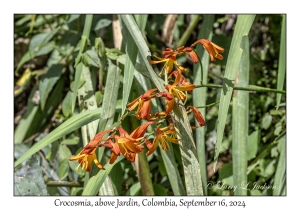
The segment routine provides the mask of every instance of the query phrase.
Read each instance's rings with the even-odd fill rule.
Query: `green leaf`
[[[124,114],[128,100],[133,80],[134,75],[135,67],[138,51],[138,49],[132,37],[129,33],[127,28],[125,26],[123,29],[123,34],[124,39],[126,36],[126,42],[125,49],[126,57],[124,70],[123,87],[123,91],[122,110],[122,114]],[[142,32],[145,28],[141,28],[143,23],[147,20],[147,15],[137,15],[135,19],[140,21],[138,21],[138,25]]]
[[[90,58],[88,54],[86,53],[84,53],[82,57],[82,62],[86,67],[90,67]]]
[[[97,52],[96,52],[93,50],[87,50],[85,54],[89,57],[89,60],[90,58],[89,64],[95,67],[99,68],[100,62],[100,60],[98,56]]]
[[[98,90],[95,94],[95,98],[98,106],[99,105],[103,102],[103,94],[99,91]]]
[[[195,130],[195,137],[196,145],[200,167],[201,176],[203,185],[203,191],[204,195],[207,195],[207,189],[206,185],[207,181],[206,159],[205,138],[205,132],[207,129],[206,127],[202,127]],[[195,50],[202,64],[202,67],[199,62],[195,64],[193,69],[194,77],[193,84],[200,85],[200,81],[202,80],[204,84],[207,84],[207,78],[209,63],[209,55],[201,45],[197,45]],[[214,20],[216,16],[208,14],[210,15],[203,15],[203,22],[200,31],[198,35],[198,39],[205,37],[210,40],[212,39],[212,33]],[[193,106],[198,107],[205,105],[207,88],[198,88],[193,90],[192,95],[193,93]],[[202,113],[204,120],[206,117],[206,108],[202,108],[198,110]],[[195,126],[199,125],[196,119],[195,122],[196,122]]]
[[[116,109],[116,105],[118,94],[120,79],[120,69],[115,65],[111,63],[109,63],[108,72],[103,100],[106,103],[103,103],[103,109],[101,114],[101,118],[99,124],[98,130],[101,131],[105,130],[106,128],[110,128],[110,127],[113,123]]]
[[[68,159],[64,159],[61,163],[60,161],[59,172],[58,170],[58,175],[60,179],[61,180],[62,180],[67,177],[69,170],[69,163]]]
[[[168,189],[167,189],[161,185],[157,184],[153,184],[154,192],[156,196],[167,196]]]
[[[261,126],[263,130],[264,129],[267,130],[270,126],[272,122],[272,116],[268,113],[266,114],[265,114],[261,122]]]
[[[17,144],[21,144],[23,141],[29,128],[30,127],[35,116],[38,110],[39,106],[32,102],[32,100],[37,89],[37,87],[34,87],[31,92],[29,98],[28,96],[27,107],[26,112],[24,113],[15,130],[14,137],[14,143]]]
[[[77,94],[77,90],[79,89],[79,84],[81,76],[83,65],[81,62],[78,62],[78,65],[76,65],[76,70],[75,74],[74,87],[73,91],[74,93],[72,100],[72,114],[74,111]],[[81,50],[85,50],[84,47],[87,43],[86,43],[88,38],[89,38],[91,28],[93,17],[93,15],[89,14],[87,15],[86,15],[84,28],[83,35],[81,39],[81,45],[83,49]]]
[[[227,163],[225,164],[220,168],[219,173],[219,180],[222,180],[223,184],[228,185],[233,185],[233,164],[231,163]],[[241,184],[237,185],[240,186],[240,185]]]
[[[16,73],[18,73],[19,69],[23,64],[32,59],[36,56],[41,55],[47,54],[51,51],[53,50],[54,44],[55,43],[48,43],[59,30],[61,28],[57,28],[55,29],[49,33],[40,33],[32,37],[32,38],[29,45],[29,49],[27,53],[22,57],[19,63],[16,68]]]
[[[74,137],[63,140],[61,143],[63,146],[63,144],[68,145],[77,145],[79,142],[80,138],[78,136],[74,136]]]
[[[81,113],[70,118],[38,142],[31,147],[25,154],[16,161],[14,165],[15,167],[34,154],[43,148],[62,137],[85,125],[88,123],[93,121],[99,119],[100,112],[102,112],[102,108],[97,109]]]
[[[161,91],[165,90],[164,89],[163,85],[159,82],[159,79],[152,68],[148,61],[147,57],[152,55],[151,54],[150,51],[147,45],[143,36],[136,23],[132,16],[133,15],[120,15],[132,37],[136,44],[138,48],[140,53],[141,53],[144,64],[145,64],[149,74],[152,80],[156,86]]]
[[[123,175],[123,170],[120,162],[114,166],[111,171],[109,175],[110,179],[111,179],[115,194],[116,195],[121,195],[122,188],[122,184],[123,180],[119,178]]]
[[[81,37],[80,48],[80,53],[84,54],[86,52],[87,46],[87,39],[89,39],[85,36],[83,36]]]
[[[24,196],[39,196],[48,195],[47,188],[44,182],[43,174],[42,169],[39,164],[36,156],[32,156],[21,169],[17,170],[14,175],[14,190],[15,196],[19,195]]]
[[[41,80],[39,84],[40,98],[41,109],[44,110],[45,104],[49,94],[54,86],[60,78],[61,74],[62,74],[62,70],[64,66],[60,64],[56,64],[58,65],[52,65],[48,70],[46,74],[42,76]]]
[[[281,124],[277,126],[276,127],[276,128],[274,132],[274,135],[277,136],[279,135],[282,130],[282,125]]]
[[[274,196],[283,195],[283,196],[285,195],[284,188],[286,185],[286,135],[284,135],[281,139],[280,155],[278,163],[276,169],[274,180],[274,185],[277,188],[273,189],[273,194]]]
[[[75,60],[74,68],[75,67],[76,68],[82,61],[82,53],[79,52]]]
[[[277,89],[279,90],[283,90],[284,83],[285,79],[286,67],[286,15],[284,14],[283,13],[282,18],[281,32],[280,43],[280,47],[279,62],[277,78]],[[280,103],[282,94],[278,93],[277,94],[277,100],[276,106],[278,110]]]
[[[232,119],[233,133],[232,140],[232,144],[233,174],[234,186],[239,186],[243,183],[247,183],[247,146],[249,113],[249,93],[246,91],[235,91],[233,95]],[[235,82],[235,86],[242,87],[248,87],[249,81],[249,72],[250,68],[249,53],[249,41],[248,36],[244,36],[241,42],[241,47],[243,51],[241,58],[237,77]],[[234,195],[247,195],[247,190],[239,187],[234,191]]]
[[[109,19],[106,19],[104,18],[99,20],[94,28],[95,32],[97,30],[99,30],[108,26],[113,22]]]
[[[258,150],[258,146],[260,139],[260,130],[257,130],[253,132],[248,136],[247,145],[247,160],[251,160],[251,159],[255,158]]]
[[[71,115],[72,113],[72,97],[74,96],[72,96],[74,93],[70,91],[68,91],[68,92],[62,103],[62,112],[65,117],[67,117]]]
[[[141,186],[140,182],[138,182],[134,184],[126,191],[126,196],[131,196],[142,195],[141,190]]]
[[[223,90],[221,93],[219,108],[218,118],[217,125],[217,137],[214,158],[214,169],[215,171],[221,147],[226,120],[230,102],[233,90],[233,87],[240,60],[243,50],[240,45],[244,36],[247,36],[250,29],[252,25],[255,15],[238,15],[237,21],[234,32],[227,60],[223,82]]]
[[[110,164],[108,163],[104,166],[106,170],[101,170],[94,176],[90,178],[82,194],[82,195],[86,196],[97,195],[101,186],[112,169],[114,165],[115,165],[124,158],[123,155],[122,157],[118,157],[114,164]]]

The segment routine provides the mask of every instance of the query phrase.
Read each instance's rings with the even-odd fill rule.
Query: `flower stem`
[[[203,106],[199,106],[195,108],[204,108],[208,107],[213,106],[219,103],[221,101],[216,101],[216,102]]]
[[[201,15],[196,15],[191,21],[188,27],[184,33],[181,38],[178,42],[176,46],[177,47],[179,47],[185,45],[187,41],[191,34],[194,30],[201,18]]]
[[[241,90],[248,91],[265,92],[272,92],[286,94],[286,91],[279,90],[275,89],[268,88],[252,85],[247,86],[249,87],[233,87],[234,90]],[[196,85],[196,88],[206,87],[213,88],[222,88],[222,85],[208,84],[204,84],[200,85]]]

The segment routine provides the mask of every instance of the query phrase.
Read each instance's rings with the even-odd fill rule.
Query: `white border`
[[[1,64],[1,96],[2,100],[1,109],[2,143],[1,162],[2,186],[0,191],[2,196],[0,205],[4,207],[27,209],[38,209],[46,207],[55,207],[54,202],[55,199],[75,200],[82,200],[87,199],[95,201],[100,197],[13,197],[13,156],[13,116],[13,50],[13,14],[18,13],[124,13],[152,13],[162,14],[169,13],[220,13],[224,14],[237,13],[287,13],[287,70],[287,99],[288,103],[287,110],[287,162],[287,197],[208,197],[209,200],[221,200],[225,198],[228,202],[231,200],[246,202],[246,209],[261,209],[264,207],[274,207],[297,206],[298,193],[299,181],[294,177],[299,176],[298,158],[299,150],[299,139],[297,131],[299,128],[298,123],[299,109],[298,94],[299,75],[298,40],[299,34],[298,30],[300,18],[296,9],[296,4],[289,2],[264,1],[260,0],[244,1],[237,0],[223,1],[218,0],[210,1],[153,1],[104,1],[59,1],[55,0],[49,1],[36,1],[5,1],[0,3],[1,15]],[[120,199],[128,199],[128,197],[101,197],[109,201]],[[171,199],[202,199],[206,199],[201,197],[174,197]],[[135,200],[143,201],[144,197],[134,197]],[[155,197],[155,199],[161,199],[164,197]],[[75,207],[63,207],[71,209]],[[152,207],[142,207],[145,208],[154,208]],[[134,207],[130,209],[138,209]],[[85,207],[78,207],[81,209]]]

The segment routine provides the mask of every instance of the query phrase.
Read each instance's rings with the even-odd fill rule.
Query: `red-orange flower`
[[[113,135],[112,137],[115,141],[110,140],[106,142],[105,142],[104,146],[108,148],[112,151],[109,164],[113,164],[118,156],[120,156],[120,154],[123,154],[125,158],[132,162],[136,159],[135,158],[136,154],[141,152],[144,147],[143,145],[139,144],[141,139],[142,139],[149,125],[157,123],[158,122],[148,122],[143,124],[133,131],[130,135],[122,128],[121,127],[117,128],[120,134],[119,136],[117,135]]]
[[[152,93],[158,89],[156,88],[148,90],[145,94],[144,94],[137,98],[133,101],[131,103],[127,104],[127,108],[131,111],[137,107],[138,105],[138,108],[135,115],[136,115],[136,118],[140,120],[141,119],[150,118],[151,100],[152,98],[156,97],[156,95]]]
[[[205,126],[206,123],[205,122],[204,118],[201,113],[196,107],[192,106],[188,106],[187,108],[190,108],[193,112],[194,113],[194,117],[195,117],[200,126],[200,127]]]
[[[101,169],[105,169],[99,162],[95,153],[96,149],[100,146],[101,141],[105,140],[107,139],[103,139],[103,136],[107,133],[112,132],[112,130],[106,130],[101,132],[100,132],[94,136],[94,137],[83,149],[79,154],[71,158],[69,158],[70,161],[77,160],[79,164],[82,168],[88,172],[90,171],[92,162],[94,161],[95,164]]]
[[[203,46],[207,51],[210,55],[211,62],[212,61],[216,61],[215,57],[221,60],[223,60],[223,56],[219,53],[223,53],[224,51],[225,50],[221,47],[215,44],[207,39],[200,39],[193,43],[191,47],[195,46],[196,44],[201,43]]]
[[[100,146],[101,141],[105,140],[107,139],[103,139],[103,136],[108,133],[114,131],[112,130],[106,130],[101,132],[100,132],[94,136],[94,138],[85,146],[83,150],[85,151],[83,152],[87,154],[89,153],[95,149],[96,148]]]
[[[168,48],[167,47],[168,51],[163,51],[165,58],[161,58],[154,55],[153,56],[158,59],[158,61],[150,60],[150,64],[155,64],[163,62],[165,62],[164,66],[163,66],[162,70],[159,75],[160,76],[162,74],[169,74],[173,69],[174,64],[179,70],[183,71],[187,71],[187,69],[179,65],[176,59],[176,57],[178,53],[177,51],[173,51],[172,49]]]
[[[69,158],[70,161],[77,160],[79,164],[76,170],[77,170],[80,165],[82,169],[88,171],[86,172],[90,172],[91,168],[91,165],[93,161],[95,161],[94,162],[98,168],[105,170],[105,169],[98,160],[96,154],[95,155],[96,148],[92,149],[94,150],[88,150],[91,152],[87,153],[86,154],[86,150],[84,149],[77,155],[75,157]]]
[[[174,74],[175,78],[178,76],[179,76],[180,80],[179,79],[179,84],[183,86],[188,85],[192,85],[192,83],[190,83],[182,74],[181,75],[179,71],[176,70],[174,71],[170,74],[168,78],[171,78]]]
[[[181,75],[179,70],[178,73],[174,82],[172,85],[166,85],[166,87],[171,95],[185,102],[186,96],[183,91],[190,91],[194,89],[195,87],[195,85],[193,84],[187,84],[180,86],[176,86],[180,83]]]
[[[178,139],[176,139],[175,134],[176,136],[176,132],[174,128],[170,129],[169,130],[164,132],[160,129],[159,128],[155,128],[156,134],[157,134],[152,143],[148,140],[145,141],[146,145],[148,148],[149,149],[147,153],[146,154],[147,156],[151,154],[155,151],[159,144],[163,147],[162,148],[164,151],[169,149],[168,141],[174,143],[178,144]]]

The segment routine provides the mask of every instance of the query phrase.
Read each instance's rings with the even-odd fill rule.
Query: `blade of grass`
[[[97,109],[93,110],[82,113],[81,113],[70,118],[38,142],[34,145],[21,157],[15,162],[14,167],[18,166],[18,165],[31,156],[43,148],[71,132],[95,120],[99,119],[99,115],[102,111],[102,107]]]
[[[104,93],[102,110],[100,119],[98,127],[98,132],[111,128],[114,121],[115,114],[118,94],[120,81],[120,70],[117,66],[110,62],[109,63],[109,64],[107,76],[105,85],[105,89]],[[97,152],[98,157],[101,161],[104,151],[104,147],[100,147]],[[98,173],[99,173],[99,169],[97,167],[93,167],[91,175],[92,176]]]
[[[277,167],[276,168],[275,178],[274,182],[274,186],[276,186],[277,187],[273,189],[273,195],[276,196],[281,195],[285,195],[284,191],[284,187],[286,186],[286,148],[286,135],[284,135],[280,143],[280,155]]]
[[[129,32],[136,44],[140,53],[141,53],[142,59],[146,67],[151,78],[151,79],[157,88],[161,91],[165,90],[164,89],[163,85],[160,82],[158,77],[155,73],[148,60],[148,56],[151,56],[151,54],[146,42],[140,30],[132,16],[133,15],[120,15],[122,19],[125,24],[124,24],[128,29]]]
[[[117,66],[110,62],[109,64],[107,77],[106,80],[105,90],[103,98],[103,109],[101,115],[101,117],[98,128],[98,131],[102,131],[112,126],[116,109],[115,109],[117,101],[120,81],[120,70]]]
[[[242,52],[243,51],[240,46],[243,36],[247,36],[250,29],[252,25],[255,15],[238,15],[237,21],[234,32],[230,49],[228,56],[223,83],[221,95],[220,100],[218,117],[217,126],[217,137],[215,149],[214,160],[214,171],[215,171],[221,146],[225,125],[230,102],[233,90],[233,82],[235,79]]]
[[[247,141],[248,133],[249,99],[249,92],[241,91],[234,91],[233,97],[232,118],[233,133],[232,138],[232,148],[233,170],[233,174],[234,186],[240,186],[244,183],[247,183]],[[241,87],[247,87],[249,82],[249,41],[247,36],[243,36],[241,47],[243,51],[242,55],[235,85]],[[234,195],[247,195],[247,189],[239,187],[234,191]]]
[[[195,136],[196,146],[198,154],[198,159],[200,164],[201,170],[201,176],[203,185],[203,189],[204,195],[207,195],[207,189],[206,185],[207,181],[206,168],[206,160],[205,137],[205,133],[206,127],[200,127],[202,128],[197,128],[195,132]],[[201,78],[203,78],[203,82],[207,84],[207,74],[209,66],[209,54],[204,52],[204,48],[198,44],[196,47],[196,52],[201,60],[203,70],[198,62],[193,69],[194,75],[194,79],[193,84],[200,85]],[[203,38],[211,40],[212,38],[212,29],[215,17],[214,15],[203,15],[203,21],[198,38],[199,39]],[[206,94],[207,88],[197,89],[193,90],[193,106],[198,107],[203,106],[206,101]],[[202,114],[205,120],[206,109],[204,108],[199,109]],[[197,120],[194,121],[196,122],[195,126],[199,126]]]
[[[76,67],[74,83],[73,92],[74,92],[72,102],[72,114],[74,111],[77,94],[77,91],[79,86],[81,74],[82,72],[83,64],[80,62]],[[83,37],[85,37],[87,40],[89,37],[91,28],[93,17],[93,15],[91,14],[87,14],[86,16],[84,28],[83,33]],[[83,42],[83,38],[80,40]]]
[[[115,165],[125,157],[121,156],[117,158],[117,160],[113,163],[115,164],[110,164],[108,163],[104,166],[106,170],[101,170],[94,176],[90,178],[86,186],[83,191],[82,195],[88,196],[93,195],[97,195],[97,192],[98,194],[100,188],[104,182],[106,178],[109,174],[113,167]]]
[[[97,104],[94,93],[95,93],[92,83],[90,68],[83,66],[82,69],[81,79],[85,81],[84,85],[79,89],[78,90],[78,101],[81,106],[81,108],[80,106],[81,111],[89,110],[93,110],[97,108]],[[95,120],[87,125],[89,135],[89,139],[92,139],[96,133],[99,121],[100,120]]]
[[[173,111],[171,115],[173,119],[175,126],[177,130],[181,153],[183,161],[185,178],[186,187],[187,195],[203,195],[201,177],[199,163],[197,157],[197,153],[193,138],[191,129],[188,118],[186,114],[186,110],[181,105],[179,109],[175,104]],[[131,15],[120,15],[125,24],[124,24],[128,29],[131,35],[135,41],[144,62],[144,64],[147,68],[152,80],[157,88],[161,91],[165,90],[158,77],[149,63],[147,57],[150,56],[150,51],[142,35],[142,34]]]
[[[286,15],[282,15],[282,23],[281,32],[280,47],[279,62],[277,80],[277,88],[278,90],[282,90],[284,85],[286,69]],[[281,100],[282,94],[276,94],[277,98],[276,109],[278,109]]]
[[[28,99],[26,112],[25,112],[16,128],[14,138],[14,143],[16,144],[20,144],[22,143],[31,124],[39,108],[39,106],[33,103],[32,100],[37,89],[37,87],[33,88]]]
[[[122,30],[123,34],[123,40],[126,40],[125,50],[126,56],[125,66],[124,68],[123,89],[122,111],[122,114],[124,114],[128,100],[134,76],[135,67],[138,51],[138,49],[134,41],[131,36],[130,36],[127,28],[123,26]],[[147,19],[147,15],[136,15],[135,18],[140,29],[143,31],[145,27],[145,23]]]

